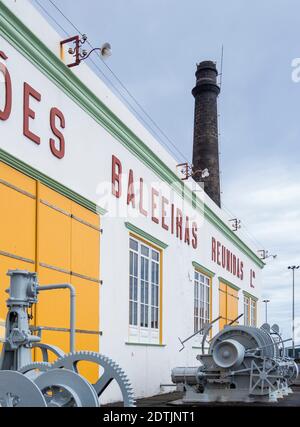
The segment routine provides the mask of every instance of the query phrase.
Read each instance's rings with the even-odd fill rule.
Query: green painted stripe
[[[161,179],[167,183],[176,192],[188,202],[218,229],[237,247],[257,265],[261,268],[265,265],[261,259],[206,205],[180,179],[175,172],[168,167],[147,145],[112,112],[100,100],[68,67],[21,22],[0,0],[0,34],[7,40],[24,56],[31,62],[87,113],[113,136]]]
[[[127,222],[125,222],[125,227],[133,233],[136,234],[142,238],[150,242],[163,249],[165,249],[169,246],[163,242],[150,234],[137,227],[131,223]]]
[[[219,281],[225,284],[235,290],[239,291],[240,289],[240,288],[231,282],[227,280],[222,277],[218,277]]]
[[[213,277],[215,276],[215,273],[203,266],[195,261],[193,261],[192,264],[194,268],[200,270],[202,272],[206,275],[212,278]]]
[[[107,212],[104,209],[98,206],[94,203],[75,192],[44,174],[35,169],[22,161],[11,155],[6,152],[0,148],[0,160],[10,166],[32,178],[38,181],[52,189],[64,196],[70,199],[93,212],[103,215]]]
[[[243,291],[243,294],[248,297],[255,301],[258,301],[258,298],[251,294],[246,291]]]

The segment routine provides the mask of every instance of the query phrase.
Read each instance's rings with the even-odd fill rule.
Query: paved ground
[[[202,403],[198,405],[199,407],[204,406],[216,406],[220,407],[225,406],[241,406],[245,407],[247,406],[251,407],[255,406],[266,407],[300,407],[300,377],[296,383],[292,388],[294,393],[280,400],[276,403],[257,403],[253,404],[249,403],[230,403],[232,404],[224,403]],[[163,394],[144,399],[140,399],[136,402],[138,407],[160,407],[173,406],[171,402],[178,400],[182,397],[181,393],[173,392],[174,393]],[[178,405],[175,406],[178,408]]]
[[[242,406],[244,407],[249,406],[254,407],[252,406],[291,407],[300,407],[300,384],[293,387],[294,393],[280,400],[276,403],[254,403],[256,404],[246,403],[202,403],[196,406],[203,406],[216,406],[220,407],[225,406]],[[144,399],[140,399],[136,402],[138,407],[160,407],[173,406],[172,402],[181,399],[181,393],[174,392],[174,393],[163,394]],[[178,408],[178,405],[175,406]]]

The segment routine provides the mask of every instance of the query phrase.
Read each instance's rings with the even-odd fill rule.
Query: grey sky
[[[192,146],[194,101],[191,92],[195,82],[195,63],[208,59],[217,60],[220,67],[221,46],[224,45],[224,61],[222,90],[219,100],[223,205],[244,221],[248,232],[258,240],[257,249],[262,246],[279,255],[276,260],[269,260],[265,269],[263,297],[271,299],[269,310],[271,322],[278,322],[284,329],[285,335],[291,335],[291,273],[286,270],[290,263],[300,264],[299,246],[300,242],[300,140],[300,83],[294,83],[291,78],[293,58],[300,57],[299,28],[300,4],[299,0],[233,0],[209,2],[202,0],[97,0],[53,0],[81,31],[86,32],[93,46],[108,41],[113,45],[113,55],[107,63],[187,158],[191,160]],[[48,0],[38,0],[70,34],[76,34],[74,30],[58,12]],[[300,343],[300,271],[296,276],[296,315],[299,319],[297,330]],[[114,79],[99,61],[102,70],[109,78]]]

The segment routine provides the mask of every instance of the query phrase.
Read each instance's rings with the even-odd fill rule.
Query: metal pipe
[[[56,290],[59,289],[69,289],[70,291],[70,352],[75,352],[75,327],[76,305],[75,303],[76,299],[76,293],[75,289],[72,285],[68,284],[55,284],[57,285],[52,285],[38,286],[38,291]]]

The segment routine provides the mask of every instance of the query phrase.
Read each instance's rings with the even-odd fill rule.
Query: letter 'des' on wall
[[[65,139],[62,130],[65,129],[66,124],[64,114],[57,108],[53,106],[50,110],[50,117],[39,117],[38,106],[42,101],[42,94],[28,83],[24,81],[23,86],[23,135],[31,141],[38,145],[39,145],[43,142],[40,136],[32,131],[32,122],[35,120],[39,121],[40,125],[45,129],[45,118],[49,124],[54,137],[47,137],[51,153],[57,158],[62,159],[65,155]],[[12,108],[13,100],[13,84],[10,73],[5,63],[0,62],[0,120],[2,121],[13,120]],[[8,57],[4,52],[0,50],[0,59],[7,61]],[[20,124],[16,123],[16,127]]]

